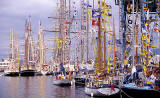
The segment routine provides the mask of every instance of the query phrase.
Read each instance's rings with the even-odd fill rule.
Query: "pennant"
[[[100,26],[100,21],[97,21],[96,25],[99,26]]]
[[[112,40],[110,36],[109,35],[109,40]]]
[[[107,66],[107,69],[109,73],[109,66]]]
[[[148,51],[143,48],[143,51],[146,55],[150,53],[146,52]]]
[[[144,42],[142,42],[144,47],[149,46],[149,44],[148,44],[143,41]]]
[[[116,40],[116,44],[122,44],[120,40]]]
[[[128,64],[128,60],[124,60],[124,64],[127,65]]]
[[[143,66],[143,68],[145,76],[147,75],[147,70],[146,66]]]
[[[89,16],[89,19],[92,20],[92,18],[93,17]]]
[[[101,11],[97,10],[92,10],[92,16],[93,18],[100,17],[101,17]]]
[[[92,25],[95,26],[96,24],[96,20],[92,19]]]
[[[127,54],[127,50],[126,49],[124,53],[125,53],[126,56]]]
[[[108,57],[108,60],[112,61],[112,58],[110,57]]]
[[[92,7],[92,5],[88,4],[87,3],[87,7]]]
[[[88,10],[88,14],[92,14],[92,12]]]
[[[65,21],[65,24],[73,24],[71,22],[67,21]]]
[[[156,32],[160,32],[160,30],[156,28],[153,30]]]

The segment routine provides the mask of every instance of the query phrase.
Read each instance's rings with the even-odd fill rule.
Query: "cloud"
[[[25,21],[29,15],[31,15],[32,25],[32,29],[34,33],[34,37],[36,38],[38,36],[36,36],[38,32],[38,21],[40,20],[42,21],[42,25],[46,27],[44,28],[50,27],[51,24],[49,19],[48,18],[49,16],[53,16],[56,9],[56,1],[58,0],[1,0],[0,3],[0,34],[1,34],[0,38],[0,42],[2,42],[0,45],[0,50],[9,50],[9,48],[6,48],[9,44],[10,28],[14,28],[15,34],[19,34],[18,35],[21,43],[24,39],[25,25]],[[8,54],[8,52],[0,51],[0,55],[5,55],[7,56]],[[23,48],[22,45],[21,47]],[[0,60],[2,56],[1,57],[0,58]]]

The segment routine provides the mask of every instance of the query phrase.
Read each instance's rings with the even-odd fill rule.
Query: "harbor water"
[[[85,95],[84,91],[84,87],[77,87],[73,86],[69,87],[61,87],[53,85],[54,77],[50,76],[43,76],[25,77],[12,77],[0,76],[0,88],[1,86],[0,93],[0,98],[90,98],[89,96]]]

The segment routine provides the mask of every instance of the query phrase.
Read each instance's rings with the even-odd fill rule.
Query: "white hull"
[[[113,90],[110,88],[101,88],[97,90],[99,91],[99,92],[107,96],[111,96],[116,94],[120,92],[120,89],[118,88],[114,88],[114,90]]]
[[[100,88],[95,88],[85,87],[85,93],[90,96],[104,96],[106,95],[102,94],[98,91],[99,89]]]
[[[41,71],[42,75],[45,75],[49,72],[47,71],[42,71],[44,70]]]
[[[117,94],[121,91],[117,88],[113,88],[116,90],[114,91],[110,89],[112,88],[95,88],[85,87],[85,93],[90,96],[112,96]]]

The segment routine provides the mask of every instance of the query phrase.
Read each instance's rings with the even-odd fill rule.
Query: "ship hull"
[[[71,81],[69,80],[63,79],[65,80],[57,80],[53,81],[54,86],[55,85],[62,86],[71,86]]]
[[[112,91],[111,88],[107,87],[103,88],[95,87],[85,87],[85,93],[90,96],[101,97],[115,97],[113,98],[118,97],[120,97],[120,90],[117,88],[115,88],[115,91]]]
[[[19,72],[5,72],[4,75],[7,76],[19,76]]]
[[[140,98],[138,97],[145,98],[145,97],[152,98],[150,97],[155,98],[159,98],[160,94],[160,91],[153,90],[141,89],[130,88],[126,87],[122,87],[121,90],[122,88],[122,95],[123,93],[123,92],[129,96],[131,97],[138,98],[136,97]]]
[[[35,74],[35,70],[33,70],[27,69],[29,70],[22,70],[20,73],[21,76],[34,76]]]
[[[74,78],[75,82],[75,85],[78,86],[85,86],[85,84],[86,78]]]

